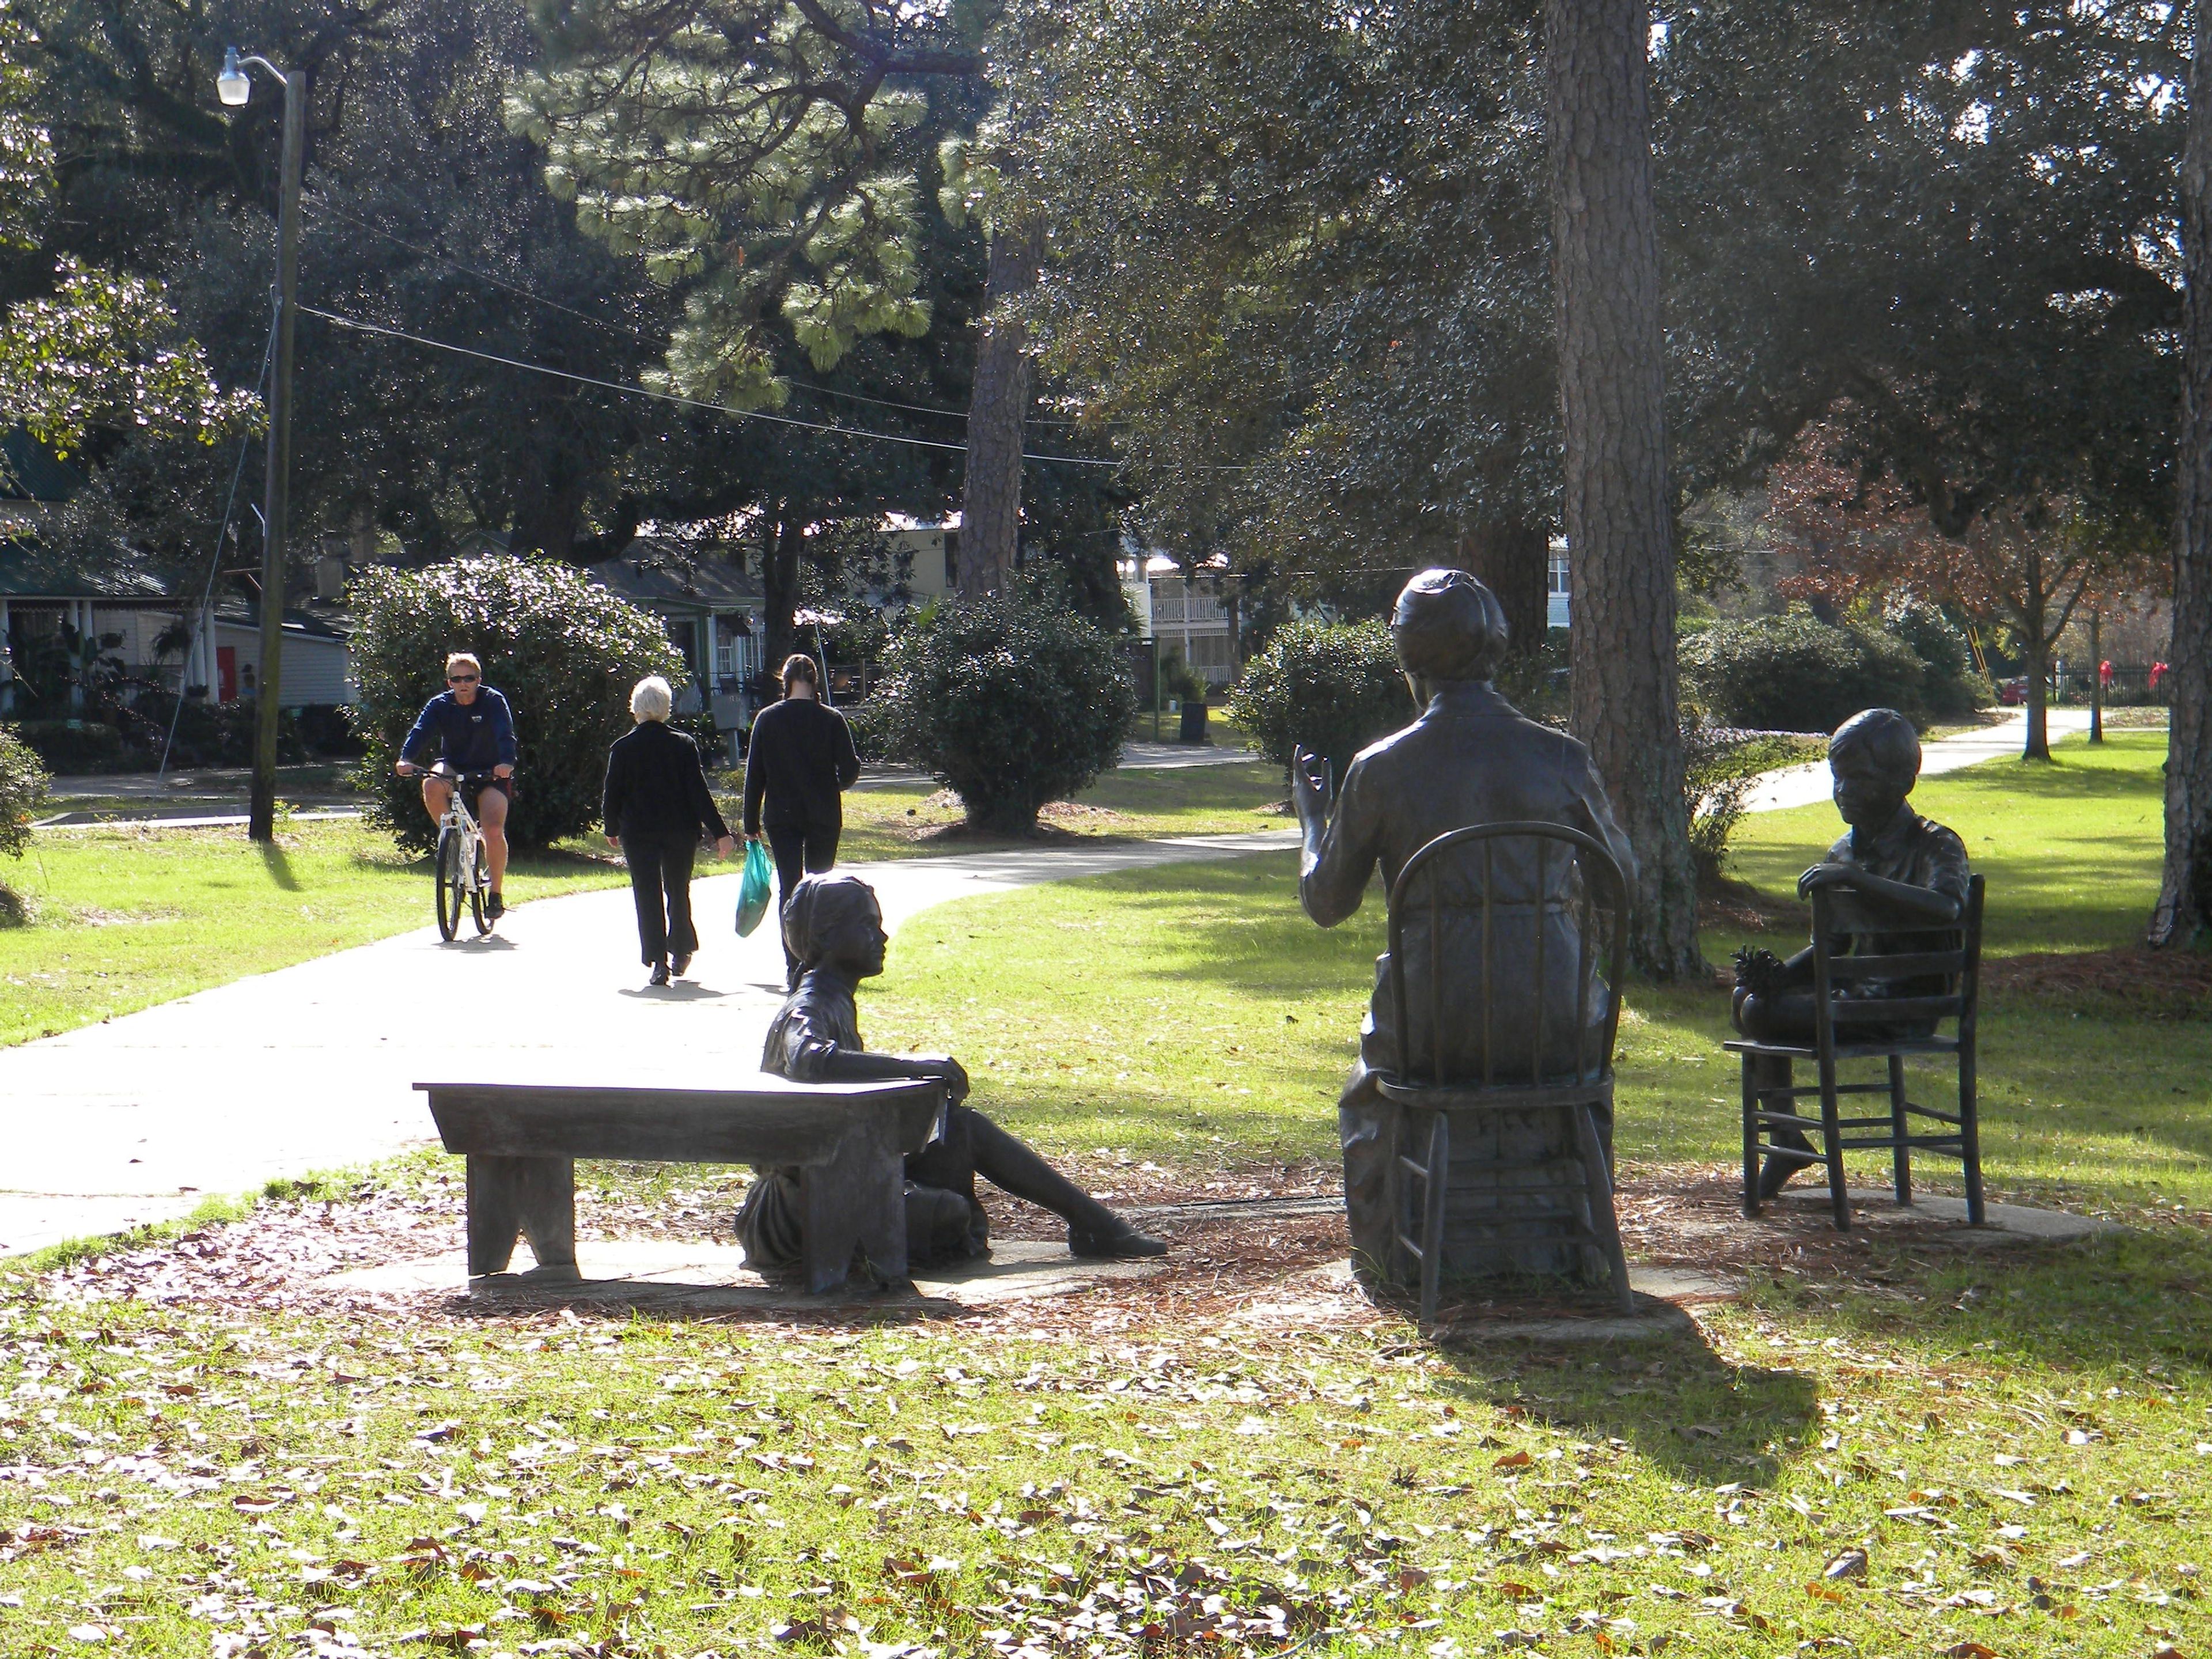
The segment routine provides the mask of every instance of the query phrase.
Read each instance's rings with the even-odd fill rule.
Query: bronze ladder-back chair
[[[1957,923],[1917,929],[1882,925],[1884,935],[1925,938],[1925,949],[1879,955],[1834,955],[1828,945],[1837,929],[1837,889],[1816,888],[1812,895],[1814,1040],[1810,1045],[1746,1039],[1729,1040],[1724,1047],[1742,1056],[1742,1126],[1746,1215],[1757,1215],[1762,1157],[1778,1153],[1803,1167],[1825,1166],[1836,1228],[1849,1231],[1850,1217],[1844,1154],[1861,1150],[1892,1152],[1893,1197],[1901,1205],[1911,1203],[1911,1156],[1915,1150],[1959,1158],[1963,1164],[1969,1224],[1984,1224],[1985,1210],[1978,1135],[1976,1046],[1984,881],[1972,877],[1965,913]],[[1907,1096],[1905,1060],[1908,1055],[1954,1056],[1959,1068],[1956,1113],[1915,1103]],[[1865,981],[1938,977],[1951,988],[1942,994],[1856,999],[1843,993]],[[1852,1027],[1956,1020],[1955,1036],[1852,1036]],[[1837,1080],[1840,1061],[1885,1059],[1888,1073],[1885,1081],[1847,1084]],[[1884,1116],[1841,1117],[1840,1096],[1887,1095],[1889,1110]],[[1795,1128],[1814,1140],[1814,1151],[1778,1146],[1767,1137],[1778,1127]],[[1791,1066],[1800,1059],[1816,1062],[1818,1083],[1795,1085]],[[1796,1100],[1815,1095],[1820,1101],[1818,1119],[1799,1114]],[[1914,1133],[1915,1118],[1948,1127],[1933,1133]],[[1773,1063],[1762,1079],[1760,1060]]]
[[[1393,1276],[1403,1284],[1402,1264],[1417,1262],[1420,1321],[1433,1323],[1444,1261],[1449,1197],[1565,1197],[1566,1214],[1525,1218],[1517,1228],[1505,1212],[1491,1241],[1579,1244],[1588,1266],[1603,1265],[1622,1313],[1633,1313],[1634,1301],[1615,1214],[1607,1152],[1591,1113],[1595,1106],[1611,1111],[1613,1053],[1626,946],[1626,893],[1620,869],[1601,842],[1585,834],[1553,823],[1510,822],[1453,830],[1427,843],[1401,869],[1388,898],[1390,985],[1401,1051],[1399,1076],[1376,1079],[1381,1094],[1400,1108]],[[1534,1029],[1526,1080],[1498,1079],[1493,1035],[1497,854],[1501,843],[1518,839],[1535,843]],[[1576,1156],[1510,1167],[1547,1177],[1526,1186],[1499,1181],[1453,1185],[1450,1170],[1451,1126],[1455,1116],[1548,1111],[1561,1113],[1571,1129]],[[1545,1006],[1547,895],[1556,858],[1581,860],[1573,1071],[1568,1077],[1545,1075],[1547,1021],[1559,1012]],[[1442,918],[1440,878],[1479,865],[1483,971],[1479,1008],[1448,1008],[1435,961]],[[1418,988],[1429,1012],[1429,1053],[1414,1054],[1403,933],[1424,887],[1431,943],[1427,984]],[[1484,1040],[1481,1080],[1443,1076],[1443,1035],[1448,1013],[1480,1021]],[[1603,988],[1609,1002],[1598,1033],[1590,1020],[1601,917],[1610,925]],[[1425,1139],[1420,1156],[1407,1149]]]

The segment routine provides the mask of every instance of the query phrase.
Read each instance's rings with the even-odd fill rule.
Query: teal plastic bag
[[[769,906],[772,892],[773,872],[769,856],[762,842],[751,840],[747,845],[739,901],[736,918],[736,932],[742,937],[750,935],[757,927]]]

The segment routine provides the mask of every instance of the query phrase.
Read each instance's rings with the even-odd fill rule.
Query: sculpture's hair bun
[[[1401,661],[1409,673],[1431,680],[1491,680],[1508,643],[1508,626],[1502,608],[1490,589],[1471,574],[1458,569],[1434,568],[1419,573],[1408,582],[1398,599],[1391,626]]]
[[[820,963],[824,944],[843,924],[860,921],[877,902],[872,887],[855,876],[828,873],[807,875],[793,887],[781,921],[785,946],[803,965],[811,968]]]

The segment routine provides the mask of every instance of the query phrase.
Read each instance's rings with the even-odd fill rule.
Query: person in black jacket
[[[667,680],[654,675],[638,682],[629,699],[635,727],[611,746],[603,799],[603,818],[609,843],[621,848],[629,869],[643,962],[651,970],[650,986],[662,986],[686,973],[699,945],[690,911],[690,886],[694,858],[703,831],[712,836],[719,855],[729,857],[733,840],[708,788],[698,750],[690,737],[668,727],[673,695]]]
[[[743,827],[748,841],[760,840],[763,827],[777,868],[779,914],[804,874],[826,872],[834,866],[842,827],[842,793],[857,780],[860,763],[850,732],[842,714],[819,702],[817,665],[804,654],[793,654],[781,668],[784,700],[763,710],[755,720],[748,747],[743,811]],[[787,945],[787,984],[796,987],[801,966]]]

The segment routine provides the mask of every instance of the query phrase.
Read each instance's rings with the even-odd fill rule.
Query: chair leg
[[[1985,1209],[1978,1133],[1976,1054],[1971,1040],[1962,1043],[1959,1052],[1960,1073],[1959,1097],[1962,1159],[1966,1188],[1967,1218],[1971,1225],[1980,1226],[1985,1224]]]
[[[1571,1109],[1587,1180],[1591,1222],[1611,1269],[1618,1304],[1623,1315],[1633,1315],[1635,1304],[1601,1144],[1588,1107],[1579,1105]]]
[[[1888,1063],[1893,1130],[1893,1194],[1897,1204],[1908,1206],[1912,1201],[1911,1153],[1909,1144],[1910,1125],[1904,1055],[1893,1054],[1888,1058]]]
[[[1425,1325],[1434,1324],[1440,1288],[1445,1201],[1448,1194],[1449,1166],[1449,1121],[1448,1114],[1439,1111],[1433,1115],[1424,1195],[1420,1304],[1419,1321]]]
[[[1747,1053],[1741,1056],[1741,1091],[1743,1184],[1742,1211],[1747,1217],[1756,1217],[1760,1212],[1759,1188],[1760,1173],[1759,1110],[1760,1103],[1759,1058]]]
[[[1837,1073],[1834,1060],[1824,1053],[1819,1066],[1822,1124],[1821,1131],[1835,1226],[1840,1231],[1849,1231],[1851,1224],[1845,1170],[1842,1156]]]

